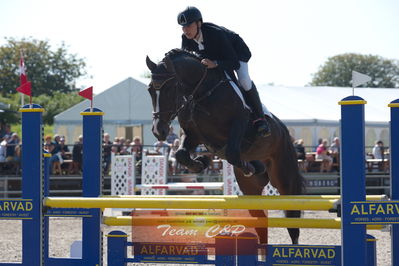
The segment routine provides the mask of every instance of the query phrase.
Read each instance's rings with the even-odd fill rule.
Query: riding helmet
[[[188,6],[185,10],[179,13],[177,18],[178,24],[182,26],[186,26],[196,21],[202,21],[202,17],[201,12],[197,8],[192,6]]]

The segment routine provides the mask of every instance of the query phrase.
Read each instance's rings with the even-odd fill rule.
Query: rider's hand
[[[205,58],[206,59],[202,59],[201,62],[203,64],[207,66],[207,68],[214,68],[218,66],[215,62],[209,59]]]

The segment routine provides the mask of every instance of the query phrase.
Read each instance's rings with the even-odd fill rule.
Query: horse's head
[[[178,106],[177,84],[176,73],[173,64],[170,60],[166,60],[162,61],[158,64],[156,64],[150,60],[147,55],[146,61],[147,65],[151,72],[151,82],[148,89],[152,99],[153,111],[153,124],[152,131],[155,137],[159,140],[165,140],[168,133],[171,121],[175,118]]]
[[[153,126],[152,130],[154,135],[160,140],[164,140],[168,133],[171,121],[175,118],[182,103],[183,96],[188,97],[204,75],[205,66],[201,64],[198,57],[185,51],[178,49],[174,49],[167,53],[165,57],[160,63],[156,64],[150,60],[147,55],[146,62],[148,67],[151,72],[151,82],[149,88],[149,92],[152,98],[153,110]]]

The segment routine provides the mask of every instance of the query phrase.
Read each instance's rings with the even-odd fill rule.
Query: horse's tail
[[[284,178],[283,183],[284,182],[288,191],[285,192],[290,195],[301,195],[305,193],[305,181],[303,176],[299,170],[298,164],[297,155],[292,139],[288,130],[286,126],[276,117],[273,118],[281,125],[282,130],[281,135],[282,133],[281,143],[280,141],[281,149],[281,153],[282,159],[281,157],[280,163],[285,164],[281,166],[283,172],[281,178]]]

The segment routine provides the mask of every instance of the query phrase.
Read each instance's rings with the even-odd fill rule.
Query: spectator
[[[135,154],[136,163],[142,160],[142,158],[143,146],[141,142],[141,138],[137,136],[135,136],[133,140],[133,144],[131,146],[131,152]]]
[[[316,159],[322,160],[321,166],[320,168],[320,172],[329,172],[331,171],[332,163],[332,157],[329,156],[327,151],[328,141],[325,139],[323,139],[321,144],[317,147],[316,154]]]
[[[61,171],[61,167],[60,166],[62,162],[61,152],[61,148],[59,143],[60,141],[60,137],[57,133],[55,136],[54,134],[54,140],[52,143],[53,148],[51,148],[51,156],[49,160],[50,170],[50,174],[53,174],[53,168],[57,168],[59,172]]]
[[[176,175],[178,166],[175,155],[178,149],[180,144],[180,140],[178,139],[179,138],[175,139],[173,144],[171,147],[169,154],[168,160],[172,171],[172,175]]]
[[[138,172],[138,175],[141,175],[142,162],[143,146],[141,142],[141,138],[137,136],[136,135],[133,139],[133,142],[131,146],[132,147],[131,150],[134,155],[135,153],[135,159],[136,163],[135,165]]]
[[[131,146],[131,141],[130,139],[126,139],[124,142],[124,143],[121,148],[120,155],[130,155],[132,153]]]
[[[103,169],[104,175],[109,173],[111,163],[112,145],[113,144],[110,140],[110,136],[108,133],[104,133],[103,138],[103,152],[104,164]]]
[[[338,137],[334,137],[333,142],[329,148],[329,152],[332,154],[339,154],[340,152],[340,142]]]
[[[323,140],[324,139],[320,138],[318,140],[318,145],[316,146],[314,151],[318,152],[317,151],[317,148],[322,144]]]
[[[117,155],[117,153],[118,155],[121,149],[121,144],[120,139],[119,137],[115,137],[113,142],[112,145],[113,145],[111,151],[115,154]]]
[[[73,147],[72,154],[72,168],[70,172],[72,174],[78,174],[82,171],[83,153],[83,137],[81,134],[78,138],[78,141],[76,141]]]
[[[4,135],[4,136],[0,138],[0,162],[5,162],[6,160],[6,154],[7,142],[9,137],[8,135]]]
[[[154,148],[155,152],[159,154],[160,155],[168,155],[169,149],[170,146],[166,143],[163,141],[158,141],[154,143]]]
[[[304,143],[303,139],[299,139],[294,142],[294,146],[297,154],[297,159],[304,160],[306,159],[306,155],[305,148],[303,145]]]
[[[6,161],[10,162],[19,161],[19,159],[15,151],[16,149],[16,147],[19,143],[19,138],[17,134],[18,133],[12,133],[11,137],[9,138],[7,142],[6,153]]]
[[[0,137],[4,137],[6,135],[11,136],[14,132],[11,131],[11,126],[7,124],[5,124],[4,127],[4,129],[2,129],[2,135]]]
[[[45,138],[45,146],[46,144],[49,148],[49,146],[52,142],[52,137],[49,135],[48,134]]]
[[[384,159],[384,148],[383,144],[384,145],[382,141],[380,140],[379,140],[375,142],[375,146],[373,148],[372,153],[374,157],[374,159]]]
[[[68,147],[65,143],[65,138],[64,136],[59,138],[60,142],[59,141],[61,155],[62,159],[67,159],[66,157],[66,153],[70,152]]]
[[[168,144],[173,145],[175,140],[179,138],[177,135],[177,134],[174,133],[174,129],[173,126],[170,126],[169,131],[169,133],[167,137],[166,136],[166,141]]]
[[[340,146],[340,142],[338,137],[334,137],[333,142],[329,148],[329,152],[330,154],[333,159],[334,170],[339,171],[339,162]]]

